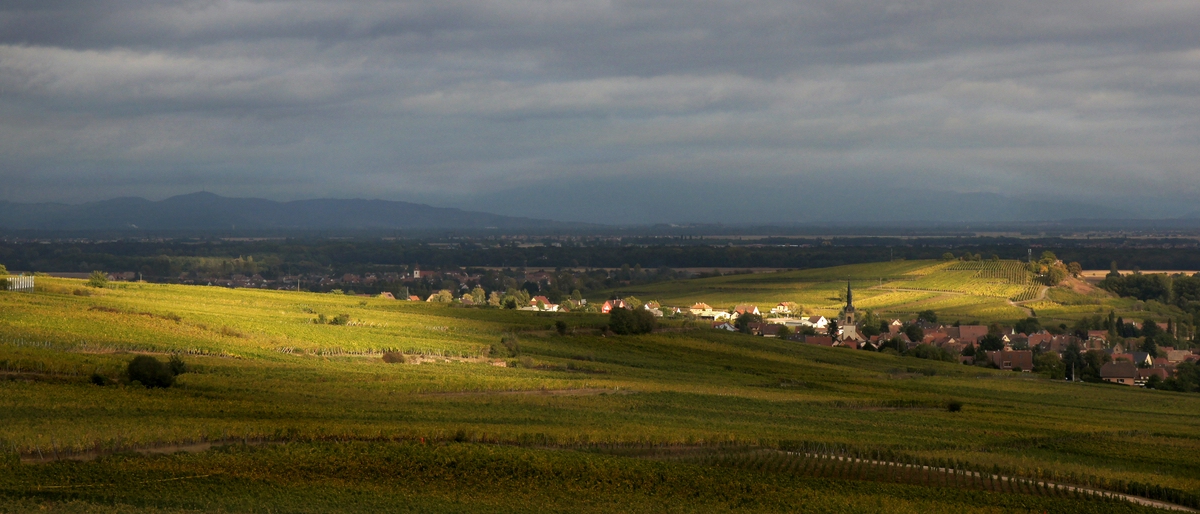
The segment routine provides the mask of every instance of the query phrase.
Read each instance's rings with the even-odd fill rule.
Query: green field
[[[620,511],[707,510],[937,512],[976,510],[1003,512],[1139,512],[1140,507],[1043,491],[951,483],[946,476],[892,476],[878,471],[737,455],[798,447],[927,463],[955,462],[955,467],[1114,488],[1133,481],[1200,495],[1200,396],[1093,384],[1062,383],[1022,374],[704,330],[682,329],[642,336],[601,336],[594,328],[606,320],[598,315],[544,315],[320,294],[125,283],[84,296],[81,281],[40,278],[38,293],[0,293],[0,448],[0,512],[46,508],[63,511],[249,511],[267,501],[283,511],[381,510],[446,511],[616,510]],[[191,368],[169,389],[90,384],[93,372],[114,381],[134,354],[181,355]],[[829,284],[848,271],[893,280],[934,272],[941,263],[908,263],[793,273]],[[505,334],[516,334],[520,350],[502,358],[513,367],[494,367],[485,357]],[[155,447],[168,451],[212,442],[219,448],[199,453],[150,456],[118,452]],[[90,462],[16,463],[18,454],[26,460],[68,455],[108,455]],[[900,301],[979,309],[939,295],[898,297]],[[767,274],[720,278],[732,288],[742,279],[767,286],[787,283]],[[312,318],[346,313],[349,326],[316,325]],[[380,351],[405,351],[409,363],[385,364]],[[563,319],[575,332],[562,337],[550,328]],[[960,413],[943,408],[951,399],[965,405]],[[285,444],[219,446],[241,442]]]
[[[861,310],[871,310],[882,316],[910,319],[919,312],[932,309],[948,322],[1011,323],[1029,316],[1028,308],[1045,323],[1069,324],[1082,317],[1113,311],[1127,319],[1182,317],[1182,311],[1162,305],[1143,305],[1135,300],[1118,298],[1099,290],[1090,294],[1075,293],[1066,287],[1047,288],[1038,284],[1020,261],[896,261],[809,270],[723,276],[625,287],[596,294],[594,300],[617,296],[634,296],[644,301],[655,300],[667,305],[686,307],[702,301],[718,309],[728,309],[738,304],[755,304],[764,312],[780,302],[791,301],[801,305],[807,313],[836,317],[843,306],[847,279],[854,288],[855,305]]]
[[[836,315],[845,303],[839,293],[844,293],[847,280],[854,286],[856,306],[895,316],[907,316],[929,308],[930,299],[950,307],[948,315],[985,321],[1005,321],[1024,317],[1024,311],[1011,305],[1009,301],[1033,300],[1042,288],[1034,283],[1022,264],[1016,261],[978,262],[938,261],[894,261],[811,270],[717,277],[629,287],[601,293],[605,295],[635,296],[643,300],[655,300],[670,305],[688,306],[699,300],[721,309],[745,303],[768,308],[782,301],[796,302],[813,314]],[[954,299],[949,296],[964,296],[972,298]]]

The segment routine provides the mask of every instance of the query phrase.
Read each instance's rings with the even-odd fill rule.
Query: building
[[[1033,356],[1031,351],[1027,350],[1001,350],[999,351],[989,351],[985,353],[987,357],[997,368],[1005,370],[1015,370],[1025,372],[1031,372],[1033,367]]]
[[[1102,366],[1100,371],[1100,375],[1103,381],[1131,386],[1135,386],[1139,378],[1139,373],[1137,368],[1132,362],[1124,361],[1108,362]]]
[[[857,322],[856,310],[853,304],[853,299],[850,281],[848,279],[847,284],[847,297],[846,304],[837,323],[841,327],[845,327],[856,326]]]
[[[624,300],[620,299],[612,299],[607,301],[603,304],[601,308],[601,312],[606,314],[611,312],[613,309],[618,308],[627,309],[629,308],[627,304]]]
[[[734,318],[745,314],[761,315],[761,314],[757,306],[753,305],[748,305],[744,304],[735,306],[734,311]]]

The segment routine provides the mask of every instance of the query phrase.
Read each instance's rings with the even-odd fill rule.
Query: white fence
[[[12,291],[26,292],[30,292],[34,291],[35,283],[35,277],[31,276],[18,276],[16,277],[10,277],[6,279],[5,289]]]

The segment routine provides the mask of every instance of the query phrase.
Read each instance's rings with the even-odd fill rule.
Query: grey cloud
[[[671,217],[646,203],[674,194],[736,217],[770,216],[772,206],[707,184],[773,189],[787,183],[800,196],[808,183],[877,195],[897,187],[1049,198],[1064,196],[1135,209],[1141,197],[1165,196],[1179,203],[1200,191],[1200,129],[1200,6],[1193,2],[1039,1],[601,1],[557,2],[214,1],[6,2],[0,16],[0,200],[89,200],[118,195],[164,196],[204,189],[227,195],[281,199],[367,196],[508,209],[498,198],[524,198],[516,214],[560,218],[563,205],[585,210],[621,204],[648,217]],[[596,199],[594,183],[641,183],[644,194]]]

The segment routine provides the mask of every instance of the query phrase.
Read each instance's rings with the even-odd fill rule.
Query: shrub
[[[169,368],[156,358],[149,356],[142,355],[134,358],[129,364],[127,370],[127,374],[130,381],[139,383],[147,388],[160,387],[166,388],[174,384],[174,377]]]
[[[509,354],[515,356],[519,355],[520,350],[518,338],[515,334],[507,334],[502,337],[501,344],[507,349]]]
[[[963,404],[956,400],[952,400],[947,403],[946,406],[947,411],[952,412],[959,412],[963,409]]]
[[[177,376],[188,372],[187,364],[177,355],[172,355],[167,364],[168,369],[173,376]]]
[[[554,325],[557,332],[561,335],[566,335],[568,328],[565,322],[561,320],[557,320]]]
[[[344,314],[338,314],[328,321],[330,325],[347,325],[350,320],[350,315],[342,313]]]
[[[90,383],[99,386],[106,386],[108,383],[108,379],[102,375],[94,372],[90,378]]]
[[[72,293],[73,295],[78,296],[91,296],[91,292],[85,289],[80,288],[76,288]]]
[[[382,357],[382,360],[386,363],[406,363],[406,358],[404,354],[400,352],[385,352]]]
[[[86,284],[87,286],[95,288],[103,288],[107,285],[108,281],[107,276],[103,272],[99,271],[93,271],[90,276]]]

